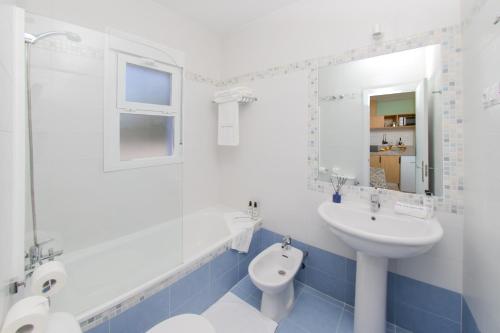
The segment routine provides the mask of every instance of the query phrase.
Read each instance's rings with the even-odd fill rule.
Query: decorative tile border
[[[361,48],[349,50],[339,55],[310,59],[238,76],[228,79],[222,80],[218,86],[226,87],[257,80],[286,75],[298,71],[308,71],[309,90],[308,95],[308,174],[307,179],[308,189],[321,192],[330,192],[330,185],[318,179],[319,159],[319,148],[318,69],[324,66],[347,63],[349,62],[432,45],[441,45],[442,59],[443,160],[443,177],[444,191],[443,196],[435,199],[435,205],[437,209],[460,215],[463,214],[464,170],[463,113],[462,90],[462,72],[461,25],[434,30],[403,38],[387,41],[383,41]],[[389,200],[400,200],[410,202],[421,202],[421,196],[385,190],[380,192]],[[344,190],[344,195],[358,195],[362,196],[369,191],[368,187],[347,186]],[[481,4],[486,0],[480,0]]]
[[[49,39],[41,40],[32,46],[32,47],[59,53],[64,53],[64,54],[80,56],[86,58],[100,59],[103,60],[104,58],[104,49],[88,45],[82,42],[75,42],[65,39],[52,38],[54,39]]]
[[[205,83],[211,85],[215,87],[220,87],[221,85],[221,81],[216,79],[211,78],[207,76],[187,70],[185,70],[185,79],[191,81],[201,83]]]

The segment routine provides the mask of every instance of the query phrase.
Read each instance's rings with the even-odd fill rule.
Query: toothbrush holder
[[[332,199],[334,203],[341,203],[342,196],[341,195],[339,192],[334,192]]]

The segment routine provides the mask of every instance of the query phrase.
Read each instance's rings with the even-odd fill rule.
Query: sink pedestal
[[[386,314],[388,258],[372,256],[358,251],[357,256],[356,288],[355,301],[355,306],[354,333],[384,333],[386,328]]]

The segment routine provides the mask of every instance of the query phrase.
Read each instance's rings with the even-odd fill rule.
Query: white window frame
[[[166,113],[170,112],[171,113],[179,112],[180,96],[180,79],[181,71],[178,67],[165,64],[151,59],[147,59],[122,53],[118,53],[117,76],[117,107],[122,110],[143,111],[156,111]],[[165,105],[131,102],[126,100],[126,74],[127,64],[131,64],[171,74],[171,90],[170,105]]]
[[[108,31],[105,53],[104,118],[104,172],[178,163],[182,163],[182,98],[184,55],[178,51],[167,48],[160,44],[144,40],[134,36],[115,31]],[[175,116],[174,135],[174,155],[144,158],[122,161],[120,157],[120,114],[133,114],[161,116]],[[141,66],[172,73],[171,98],[171,105],[160,105],[125,101],[125,72],[127,62]]]

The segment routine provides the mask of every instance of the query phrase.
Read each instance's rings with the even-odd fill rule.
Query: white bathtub
[[[110,308],[164,281],[176,273],[185,269],[201,258],[231,241],[234,234],[231,228],[232,217],[245,215],[245,214],[223,206],[217,206],[184,216],[182,220],[172,220],[160,225],[83,250],[64,255],[61,260],[65,263],[69,278],[67,287],[52,299],[52,311],[65,311],[73,313],[80,320],[85,320]]]

